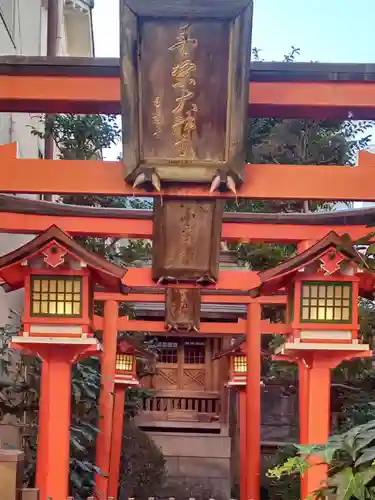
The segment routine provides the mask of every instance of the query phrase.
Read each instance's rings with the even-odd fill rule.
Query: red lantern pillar
[[[79,358],[98,350],[98,345],[94,343],[77,345],[69,344],[63,346],[49,343],[34,342],[32,338],[29,344],[22,343],[18,344],[15,339],[12,343],[12,347],[41,356],[43,363],[41,385],[39,431],[37,458],[37,486],[40,490],[41,498],[50,498],[54,500],[66,500],[69,493],[70,439],[71,401],[71,365]]]
[[[306,364],[299,362],[300,381],[302,382],[300,390],[300,440],[301,444],[323,444],[327,442],[329,438],[330,428],[330,370],[333,360],[328,359],[323,353],[315,352]],[[301,479],[301,498],[305,498],[319,488],[327,477],[327,473],[328,469],[326,464],[322,463],[320,457],[311,457],[310,461],[312,465],[306,472]],[[334,361],[333,366],[339,363],[341,360]]]
[[[95,488],[96,494],[103,498],[107,498],[108,494],[108,480],[110,468],[110,463],[112,432],[114,401],[115,375],[117,344],[117,333],[118,303],[113,300],[109,300],[104,302],[104,320],[103,343],[103,351],[101,359],[101,387],[99,407],[99,428],[100,432],[97,438],[96,463],[101,472],[96,475],[96,483]]]
[[[247,500],[247,455],[246,451],[247,451],[246,414],[247,397],[246,396],[246,389],[242,388],[244,389],[239,390],[239,418],[240,440],[240,500]]]
[[[261,336],[260,327],[261,311],[260,304],[256,302],[252,302],[248,305],[247,324],[247,382],[246,387],[247,401],[246,436],[247,448],[246,452],[247,458],[247,498],[253,500],[260,500],[260,457],[261,453],[260,449],[261,403],[260,379],[261,375]]]
[[[110,464],[108,486],[108,494],[110,498],[117,498],[118,494],[119,479],[122,447],[125,405],[126,388],[130,387],[139,387],[139,381],[136,374],[136,355],[141,352],[130,345],[124,340],[119,344],[116,358],[115,373],[115,398],[113,415]]]
[[[357,357],[367,357],[372,354],[368,351],[349,352],[344,350],[342,351],[314,351],[304,354],[298,353],[299,378],[300,432],[300,443],[304,445],[324,444],[328,441],[330,432],[330,382],[331,370],[337,366],[343,361]],[[322,462],[321,458],[313,456],[309,458],[311,466],[305,473],[301,480],[301,498],[307,498],[323,485],[327,478],[328,466]]]
[[[37,448],[36,471],[36,488],[43,490],[43,485],[46,475],[41,464],[47,464],[48,460],[44,455],[46,448],[48,421],[48,404],[43,404],[44,401],[48,400],[49,383],[48,378],[48,364],[46,360],[42,364],[42,369],[40,383],[40,397],[39,418],[38,425]]]
[[[113,418],[112,443],[111,447],[110,468],[108,486],[108,493],[109,497],[117,498],[118,493],[122,446],[124,419],[124,413],[126,389],[125,385],[116,384],[115,393],[115,400]]]

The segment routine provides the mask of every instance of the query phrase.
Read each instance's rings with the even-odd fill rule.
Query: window
[[[177,355],[178,345],[177,341],[161,341],[157,343],[158,361],[159,363],[170,364],[177,364]]]
[[[302,285],[302,300],[301,322],[315,322],[320,323],[329,322],[350,323],[351,319],[352,285],[343,283],[305,282]]]
[[[133,369],[133,356],[124,354],[117,354],[116,359],[116,370],[120,371],[124,371],[131,372]]]
[[[246,373],[247,369],[247,360],[245,355],[236,355],[238,356],[234,356],[234,372],[239,373]]]
[[[197,341],[193,340],[191,341],[185,341],[184,346],[184,364],[205,364],[205,341]]]
[[[31,314],[34,316],[62,316],[78,317],[82,316],[82,277],[37,277],[32,277],[31,286]]]

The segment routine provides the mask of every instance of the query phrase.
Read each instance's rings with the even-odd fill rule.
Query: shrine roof
[[[337,63],[292,62],[294,63],[281,62],[255,61],[251,63],[250,81],[259,82],[325,82],[329,81],[346,82],[375,81],[375,64]],[[118,58],[48,57],[0,56],[0,74],[12,75],[67,76],[98,77],[120,77],[120,62]]]
[[[354,247],[336,233],[332,231],[326,236],[303,252],[300,253],[295,256],[290,258],[273,268],[257,273],[262,284],[253,290],[255,296],[264,293],[265,288],[277,289],[285,286],[287,280],[291,274],[293,274],[307,265],[317,260],[321,256],[331,249],[337,250],[350,260],[360,265],[364,265],[364,260]]]
[[[127,270],[109,262],[104,258],[87,250],[78,243],[66,233],[53,224],[51,227],[33,239],[22,246],[0,258],[0,273],[5,282],[9,283],[12,289],[23,287],[22,274],[16,273],[16,277],[12,280],[10,269],[22,263],[26,259],[46,247],[50,242],[54,241],[59,244],[72,254],[84,262],[97,278],[97,282],[110,289],[116,291],[123,291],[125,288],[121,281]]]

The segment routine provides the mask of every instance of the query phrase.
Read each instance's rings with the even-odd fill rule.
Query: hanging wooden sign
[[[155,199],[154,206],[153,231],[153,251],[152,274],[154,280],[161,282],[186,281],[196,281],[202,284],[207,284],[216,282],[218,276],[222,219],[224,205],[222,201],[210,199],[187,201],[176,199],[167,199],[162,202]]]
[[[252,18],[252,0],[202,0],[195,2],[188,0],[121,0],[121,68],[122,90],[123,140],[125,175],[127,181],[139,185],[151,183],[158,190],[160,181],[183,182],[211,182],[216,178],[216,185],[228,182],[226,174],[230,175],[229,185],[241,183],[245,153],[246,125],[248,100]]]
[[[201,304],[200,295],[200,289],[195,289],[167,288],[165,296],[166,298],[166,309],[165,320],[166,326],[169,331],[184,331],[188,332],[193,331],[199,332],[200,320],[200,308]]]

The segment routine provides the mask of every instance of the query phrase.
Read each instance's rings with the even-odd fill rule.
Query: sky
[[[288,52],[291,46],[301,49],[300,61],[330,62],[375,63],[375,32],[374,28],[375,10],[375,0],[254,0],[253,46],[262,50],[261,55],[265,60],[281,60],[284,54]],[[119,0],[95,0],[94,17],[95,49],[97,57],[117,57],[119,51],[118,8]]]

